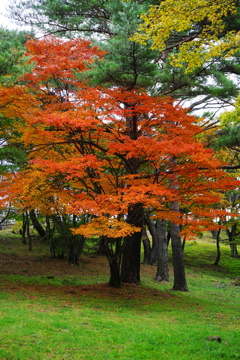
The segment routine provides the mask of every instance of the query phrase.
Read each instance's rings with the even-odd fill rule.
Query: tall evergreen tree
[[[148,11],[149,5],[153,6],[163,2],[157,0],[129,1],[114,0],[100,1],[92,0],[87,2],[80,0],[75,1],[71,0],[67,2],[58,0],[54,1],[48,0],[44,1],[28,0],[23,2],[14,3],[10,6],[11,16],[21,23],[29,24],[36,27],[45,33],[52,33],[70,37],[81,36],[94,38],[98,43],[108,51],[107,63],[96,72],[95,80],[100,82],[107,81],[123,85],[123,81],[129,86],[143,86],[154,94],[161,95],[170,95],[177,99],[191,110],[203,110],[205,114],[211,110],[212,117],[221,108],[226,107],[233,103],[239,88],[238,77],[240,73],[239,60],[239,53],[235,52],[230,59],[222,59],[221,55],[213,57],[201,65],[193,68],[189,73],[185,74],[185,67],[173,66],[170,61],[169,56],[178,52],[179,45],[186,43],[200,35],[204,29],[204,23],[208,20],[196,20],[195,24],[189,29],[184,31],[173,31],[167,40],[165,49],[150,51],[151,39],[144,48],[135,42],[130,42],[128,38],[136,32],[141,21],[140,16]],[[222,27],[217,34],[218,38],[223,38],[231,31],[239,32],[240,28],[239,16],[240,8],[236,12],[226,13],[222,16]],[[238,7],[238,1],[231,0]],[[225,1],[218,0],[219,5]]]
[[[25,44],[27,40],[27,36],[33,36],[33,33],[26,33],[22,31],[17,31],[0,28],[0,35],[1,39],[0,46],[0,87],[5,86],[11,86],[14,84],[20,84],[19,77],[28,71],[29,71],[29,65],[27,64]],[[7,118],[0,113],[0,172],[17,170],[25,162],[26,158],[25,153],[21,147],[21,145],[14,140],[14,142],[11,141],[11,134],[17,135],[15,130],[14,132],[14,123],[19,120]]]

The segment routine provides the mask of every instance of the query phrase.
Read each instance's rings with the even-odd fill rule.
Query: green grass
[[[41,295],[32,293],[30,297],[23,292],[11,293],[4,292],[0,298],[1,310],[1,343],[0,358],[9,360],[26,359],[142,359],[212,359],[240,359],[239,339],[239,289],[226,286],[223,293],[212,281],[209,286],[203,286],[204,280],[200,286],[204,296],[199,296],[200,291],[183,294],[169,294],[167,298],[161,293],[142,293],[138,290],[140,298],[131,298],[131,291],[125,292],[119,298],[116,290],[111,291],[117,295],[109,298],[108,294],[98,297],[93,293],[80,298],[63,297],[59,294],[54,296],[50,294]],[[219,335],[222,339],[222,343],[206,341],[206,336]]]
[[[222,257],[219,268],[212,265],[215,254],[215,247],[211,240],[186,243],[185,252],[189,292],[174,292],[169,289],[173,286],[167,283],[159,284],[152,280],[152,267],[142,266],[142,284],[138,286],[125,286],[120,289],[113,289],[101,284],[95,286],[87,285],[107,279],[105,275],[73,277],[67,276],[50,279],[38,276],[0,275],[0,281],[0,360],[44,360],[48,359],[59,360],[111,360],[115,359],[152,360],[217,360],[240,359],[240,287],[231,285],[233,278],[239,273],[240,259],[230,259],[228,246],[222,248]],[[221,342],[207,340],[207,336],[220,336]]]

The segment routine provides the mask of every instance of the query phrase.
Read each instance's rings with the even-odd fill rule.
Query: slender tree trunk
[[[221,255],[220,246],[220,237],[221,229],[217,230],[215,234],[216,234],[216,244],[217,254],[216,259],[213,265],[218,265],[220,260]]]
[[[79,264],[79,259],[83,249],[85,242],[85,236],[78,234],[74,235],[72,235],[72,245],[74,249],[74,264],[80,265]],[[77,226],[77,216],[74,215],[73,218],[73,227],[76,228]]]
[[[46,235],[44,228],[43,228],[38,219],[36,215],[35,210],[31,210],[29,213],[30,218],[33,226],[40,236],[42,238],[44,238]]]
[[[29,215],[27,211],[26,214],[26,231],[28,239],[28,250],[31,251],[32,251],[32,237],[30,233],[30,226]]]
[[[26,230],[27,226],[26,217],[26,213],[23,213],[22,216],[22,230],[21,228],[20,233],[22,237],[22,242],[23,244],[27,244],[26,237]]]
[[[49,244],[50,248],[50,253],[53,258],[57,257],[56,256],[56,250],[52,238],[54,231],[54,227],[51,231],[51,225],[50,218],[47,214],[46,219],[46,226],[45,237]]]
[[[182,241],[182,251],[184,252],[186,241],[186,237],[184,237]]]
[[[85,242],[85,237],[81,235],[73,235],[69,234],[68,237],[67,241],[68,251],[68,263],[71,264],[75,265],[79,265],[79,259],[82,252],[83,247]]]
[[[64,217],[53,215],[52,217],[55,223],[57,224],[60,231],[65,240],[65,242],[68,252],[67,259],[69,264],[78,265],[79,256],[75,253],[77,244],[78,243],[78,239],[77,235],[75,236],[71,233],[70,229],[64,218]]]
[[[80,255],[82,254],[83,249],[85,242],[86,238],[82,235],[76,235],[74,236],[75,238],[76,243],[75,248],[75,264],[79,264]]]
[[[156,227],[154,223],[154,222],[150,216],[148,216],[147,222],[150,234],[151,234],[152,238],[152,246],[150,254],[150,265],[154,265],[156,262],[157,254],[158,242],[159,240],[157,234]]]
[[[142,241],[144,249],[144,255],[143,264],[148,264],[150,263],[150,259],[151,247],[149,239],[147,235],[147,232],[144,226],[143,228],[142,237]]]
[[[142,235],[143,221],[144,217],[142,204],[137,203],[128,211],[128,222],[140,228],[141,230],[130,235],[126,237],[123,252],[122,265],[121,274],[121,278],[122,282],[127,283],[140,284],[140,259],[141,241]]]
[[[163,281],[169,281],[169,277],[168,258],[168,244],[166,230],[166,220],[157,220],[157,235],[158,239],[157,254],[157,258],[158,262],[157,267],[157,272],[155,278],[155,280],[160,282]]]
[[[102,255],[106,255],[105,241],[105,237],[103,236],[102,235],[99,239],[98,250],[97,249],[97,254]]]

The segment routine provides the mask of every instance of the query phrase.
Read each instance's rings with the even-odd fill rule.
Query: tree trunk
[[[125,246],[123,253],[122,265],[121,272],[121,278],[122,282],[126,283],[139,284],[140,282],[140,259],[141,237],[141,232],[135,232],[135,233],[126,237]]]
[[[26,237],[26,230],[27,226],[26,217],[26,213],[23,213],[22,216],[22,229],[20,229],[20,234],[22,238],[22,242],[23,244],[27,244]]]
[[[99,241],[97,252],[97,254],[102,255],[106,255],[105,241],[105,237],[104,236],[100,236]]]
[[[143,227],[142,237],[142,241],[144,249],[144,255],[143,264],[148,264],[150,263],[150,259],[151,247],[149,239],[147,235],[147,233],[145,227]]]
[[[221,229],[220,229],[215,232],[216,236],[216,244],[217,254],[216,259],[213,265],[218,265],[220,260],[221,255],[220,246],[220,237]]]
[[[128,214],[128,222],[136,226],[141,228],[141,230],[130,235],[126,237],[123,252],[122,264],[121,273],[121,278],[122,282],[127,283],[140,284],[140,259],[141,241],[142,235],[143,221],[144,217],[142,204],[137,204],[133,205],[133,207],[129,209]]]
[[[160,282],[163,281],[169,281],[168,257],[168,243],[166,231],[166,220],[157,220],[157,235],[158,239],[157,254],[157,258],[158,262],[157,267],[157,272],[155,278],[155,280]]]
[[[118,259],[112,258],[111,261],[109,260],[110,273],[110,277],[108,285],[115,288],[120,288],[121,286],[120,266],[120,263],[116,260]]]
[[[33,226],[40,236],[42,238],[43,238],[47,235],[46,234],[44,229],[37,218],[36,214],[34,210],[31,210],[29,213],[30,218]]]
[[[150,265],[154,265],[156,262],[157,254],[158,242],[159,240],[157,234],[156,227],[154,223],[154,222],[150,216],[148,216],[147,223],[149,230],[150,233],[152,237],[152,248],[150,254]]]
[[[82,252],[85,241],[85,237],[82,235],[72,235],[71,239],[69,236],[68,245],[68,250],[69,248],[68,255],[68,262],[75,265],[79,265],[79,259]]]
[[[140,228],[141,230],[130,235],[126,237],[124,246],[123,251],[121,273],[121,281],[127,283],[140,284],[140,260],[141,244],[142,232],[144,221],[144,216],[143,207],[141,203],[134,203],[131,207],[131,204],[128,209],[128,215],[127,219],[128,223]],[[139,135],[138,122],[139,119],[137,115],[131,116],[126,116],[126,126],[125,135],[129,137],[133,141],[137,140]],[[130,175],[139,173],[140,163],[139,158],[128,158],[125,164],[126,168],[126,174]],[[125,103],[124,105],[126,109],[129,108],[131,112],[136,104],[130,103]]]
[[[64,238],[66,246],[68,252],[67,259],[69,264],[78,265],[79,257],[84,244],[85,239],[83,236],[73,235],[70,229],[70,227],[67,223],[66,219],[62,216],[52,215],[52,219],[56,224],[57,225],[60,232]],[[74,227],[74,223],[73,226],[71,227]]]
[[[239,257],[237,248],[237,244],[233,243],[230,242],[230,249],[231,257],[236,258],[238,258]]]
[[[68,235],[67,243],[68,251],[68,263],[75,265],[79,265],[79,259],[82,252],[83,247],[85,242],[85,237],[81,235]]]
[[[182,250],[184,253],[186,242],[186,237],[184,237],[182,243]]]
[[[171,240],[172,248],[173,263],[174,273],[174,281],[173,290],[180,291],[188,291],[187,283],[186,282],[185,269],[183,255],[181,240],[180,233],[180,226],[171,222],[170,225]]]
[[[104,253],[107,257],[109,265],[110,272],[110,276],[108,285],[115,288],[120,288],[121,286],[120,266],[121,262],[122,253],[123,249],[122,238],[109,238],[104,236],[103,238],[102,236],[102,244]]]
[[[173,263],[174,275],[174,281],[173,290],[180,291],[188,291],[186,280],[183,253],[180,234],[180,226],[176,223],[170,222],[170,231],[172,250]],[[170,202],[170,210],[178,217],[180,213],[180,208],[179,203],[176,198],[176,200]],[[177,174],[170,181],[170,189],[177,190],[179,187]],[[172,163],[174,166],[177,165],[177,160],[174,156],[172,159]]]
[[[53,258],[57,257],[56,256],[56,251],[54,243],[52,239],[54,232],[55,227],[55,223],[52,224],[54,224],[52,228],[51,227],[50,216],[48,215],[46,215],[46,219],[45,217],[46,223],[45,238],[48,242],[50,247],[50,253]]]
[[[30,228],[29,215],[27,211],[26,214],[26,231],[28,239],[28,250],[31,251],[32,251],[32,237],[30,233]]]
[[[218,231],[219,230],[211,230],[212,239],[216,239],[215,240],[217,239]]]
[[[236,237],[239,235],[239,232],[237,232],[237,225],[238,224],[234,223],[229,231],[229,229],[226,229],[226,232],[228,236],[230,248],[230,251],[231,257],[236,258],[238,258],[239,257],[237,248],[237,244],[235,242]]]

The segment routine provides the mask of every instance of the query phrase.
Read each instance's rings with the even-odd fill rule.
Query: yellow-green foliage
[[[228,111],[223,113],[220,118],[221,122],[222,125],[226,125],[230,124],[232,125],[236,125],[240,124],[240,94],[239,94],[236,100],[235,105],[235,109],[231,111]]]
[[[149,7],[149,11],[141,16],[143,23],[139,25],[138,33],[131,38],[143,44],[150,40],[152,41],[152,49],[157,49],[162,51],[173,46],[168,41],[172,35],[176,36],[180,35],[179,40],[174,43],[177,47],[179,51],[171,55],[171,63],[175,66],[186,66],[186,72],[190,72],[212,58],[224,54],[225,58],[231,56],[240,46],[240,33],[232,31],[228,33],[220,39],[219,35],[223,33],[224,27],[224,23],[223,18],[236,12],[235,0],[166,0],[157,5],[153,5]],[[201,32],[194,36],[193,31],[196,30],[196,24],[202,27]]]

